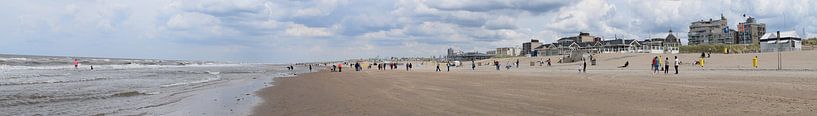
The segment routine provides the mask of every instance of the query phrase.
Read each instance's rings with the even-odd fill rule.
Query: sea
[[[273,86],[273,78],[283,78],[310,72],[306,68],[296,66],[295,70],[286,70],[285,65],[267,64],[249,64],[214,62],[171,60],[109,58],[8,55],[0,55],[0,116],[19,115],[156,115],[213,115],[217,116],[234,115],[249,115],[253,107],[263,101],[254,92],[266,87]],[[73,63],[78,58],[79,64],[76,68]]]

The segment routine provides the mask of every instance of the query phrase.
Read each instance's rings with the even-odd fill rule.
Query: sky
[[[665,37],[670,29],[686,43],[688,27],[692,21],[718,19],[723,15],[727,18],[730,28],[736,29],[736,25],[747,17],[755,17],[758,22],[767,24],[767,31],[797,31],[804,36],[817,37],[817,2],[810,0],[56,0],[9,0],[0,5],[0,50],[0,54],[14,54],[135,58],[223,61],[245,63],[287,63],[338,60],[354,58],[393,57],[427,57],[444,55],[448,47],[468,52],[474,51],[483,52],[500,47],[519,47],[523,42],[537,39],[547,43],[555,42],[558,38],[577,35],[580,31],[608,39],[644,39],[652,37]]]

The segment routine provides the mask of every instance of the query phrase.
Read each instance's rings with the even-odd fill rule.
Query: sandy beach
[[[551,67],[535,65],[529,66],[529,61],[538,61],[549,57],[520,58],[521,68],[504,69],[497,71],[491,66],[480,66],[475,70],[470,69],[470,62],[462,67],[452,67],[451,72],[434,72],[434,65],[426,63],[411,71],[403,69],[380,71],[371,69],[359,72],[345,70],[341,73],[325,71],[300,75],[292,78],[275,78],[274,86],[256,92],[265,101],[255,108],[252,115],[464,115],[810,115],[817,114],[817,70],[817,64],[813,59],[817,52],[813,51],[784,53],[784,70],[776,71],[776,61],[770,61],[778,55],[773,53],[755,54],[712,54],[704,68],[689,64],[701,54],[677,54],[684,63],[681,68],[681,74],[652,74],[647,67],[647,60],[659,54],[598,54],[598,66],[589,66],[587,74],[576,72],[577,63],[555,64]],[[756,55],[761,58],[761,66],[757,69],[751,68],[751,57]],[[626,61],[630,61],[630,68],[616,68]],[[515,58],[499,59],[504,63],[515,62]]]

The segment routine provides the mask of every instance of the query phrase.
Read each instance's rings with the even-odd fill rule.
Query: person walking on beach
[[[440,65],[441,64],[437,63],[435,72],[441,72]]]
[[[668,57],[665,57],[664,64],[664,73],[667,74],[668,74],[669,70],[669,61]]]
[[[312,64],[309,64],[308,67],[308,68],[311,73],[312,69]]]
[[[674,64],[675,74],[678,74],[678,68],[680,64],[680,61],[676,55],[675,57]]]
[[[587,63],[587,61],[585,60],[583,60],[583,65],[582,72],[585,73],[586,73]]]
[[[515,63],[517,69],[518,67],[519,69],[519,59],[517,59]]]
[[[360,71],[361,67],[359,63],[357,61],[354,65],[355,69],[355,71]]]
[[[447,63],[446,66],[447,68],[447,72],[450,72],[450,68],[451,64],[449,63]]]
[[[753,68],[758,68],[758,56],[754,56],[753,61],[752,59],[752,64]]]
[[[495,60],[494,63],[494,64],[496,68],[496,70],[500,70],[500,66],[499,62]]]

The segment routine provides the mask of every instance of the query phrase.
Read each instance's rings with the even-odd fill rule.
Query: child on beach
[[[74,65],[76,70],[78,67],[78,63],[79,65],[78,59],[74,59]]]
[[[577,70],[579,70],[577,71],[581,73],[582,71],[582,64],[578,64]]]
[[[587,61],[585,60],[583,60],[583,64],[582,71],[584,73],[586,73],[587,63]]]
[[[758,68],[758,56],[754,56],[753,60],[752,61],[752,67],[754,68]]]

